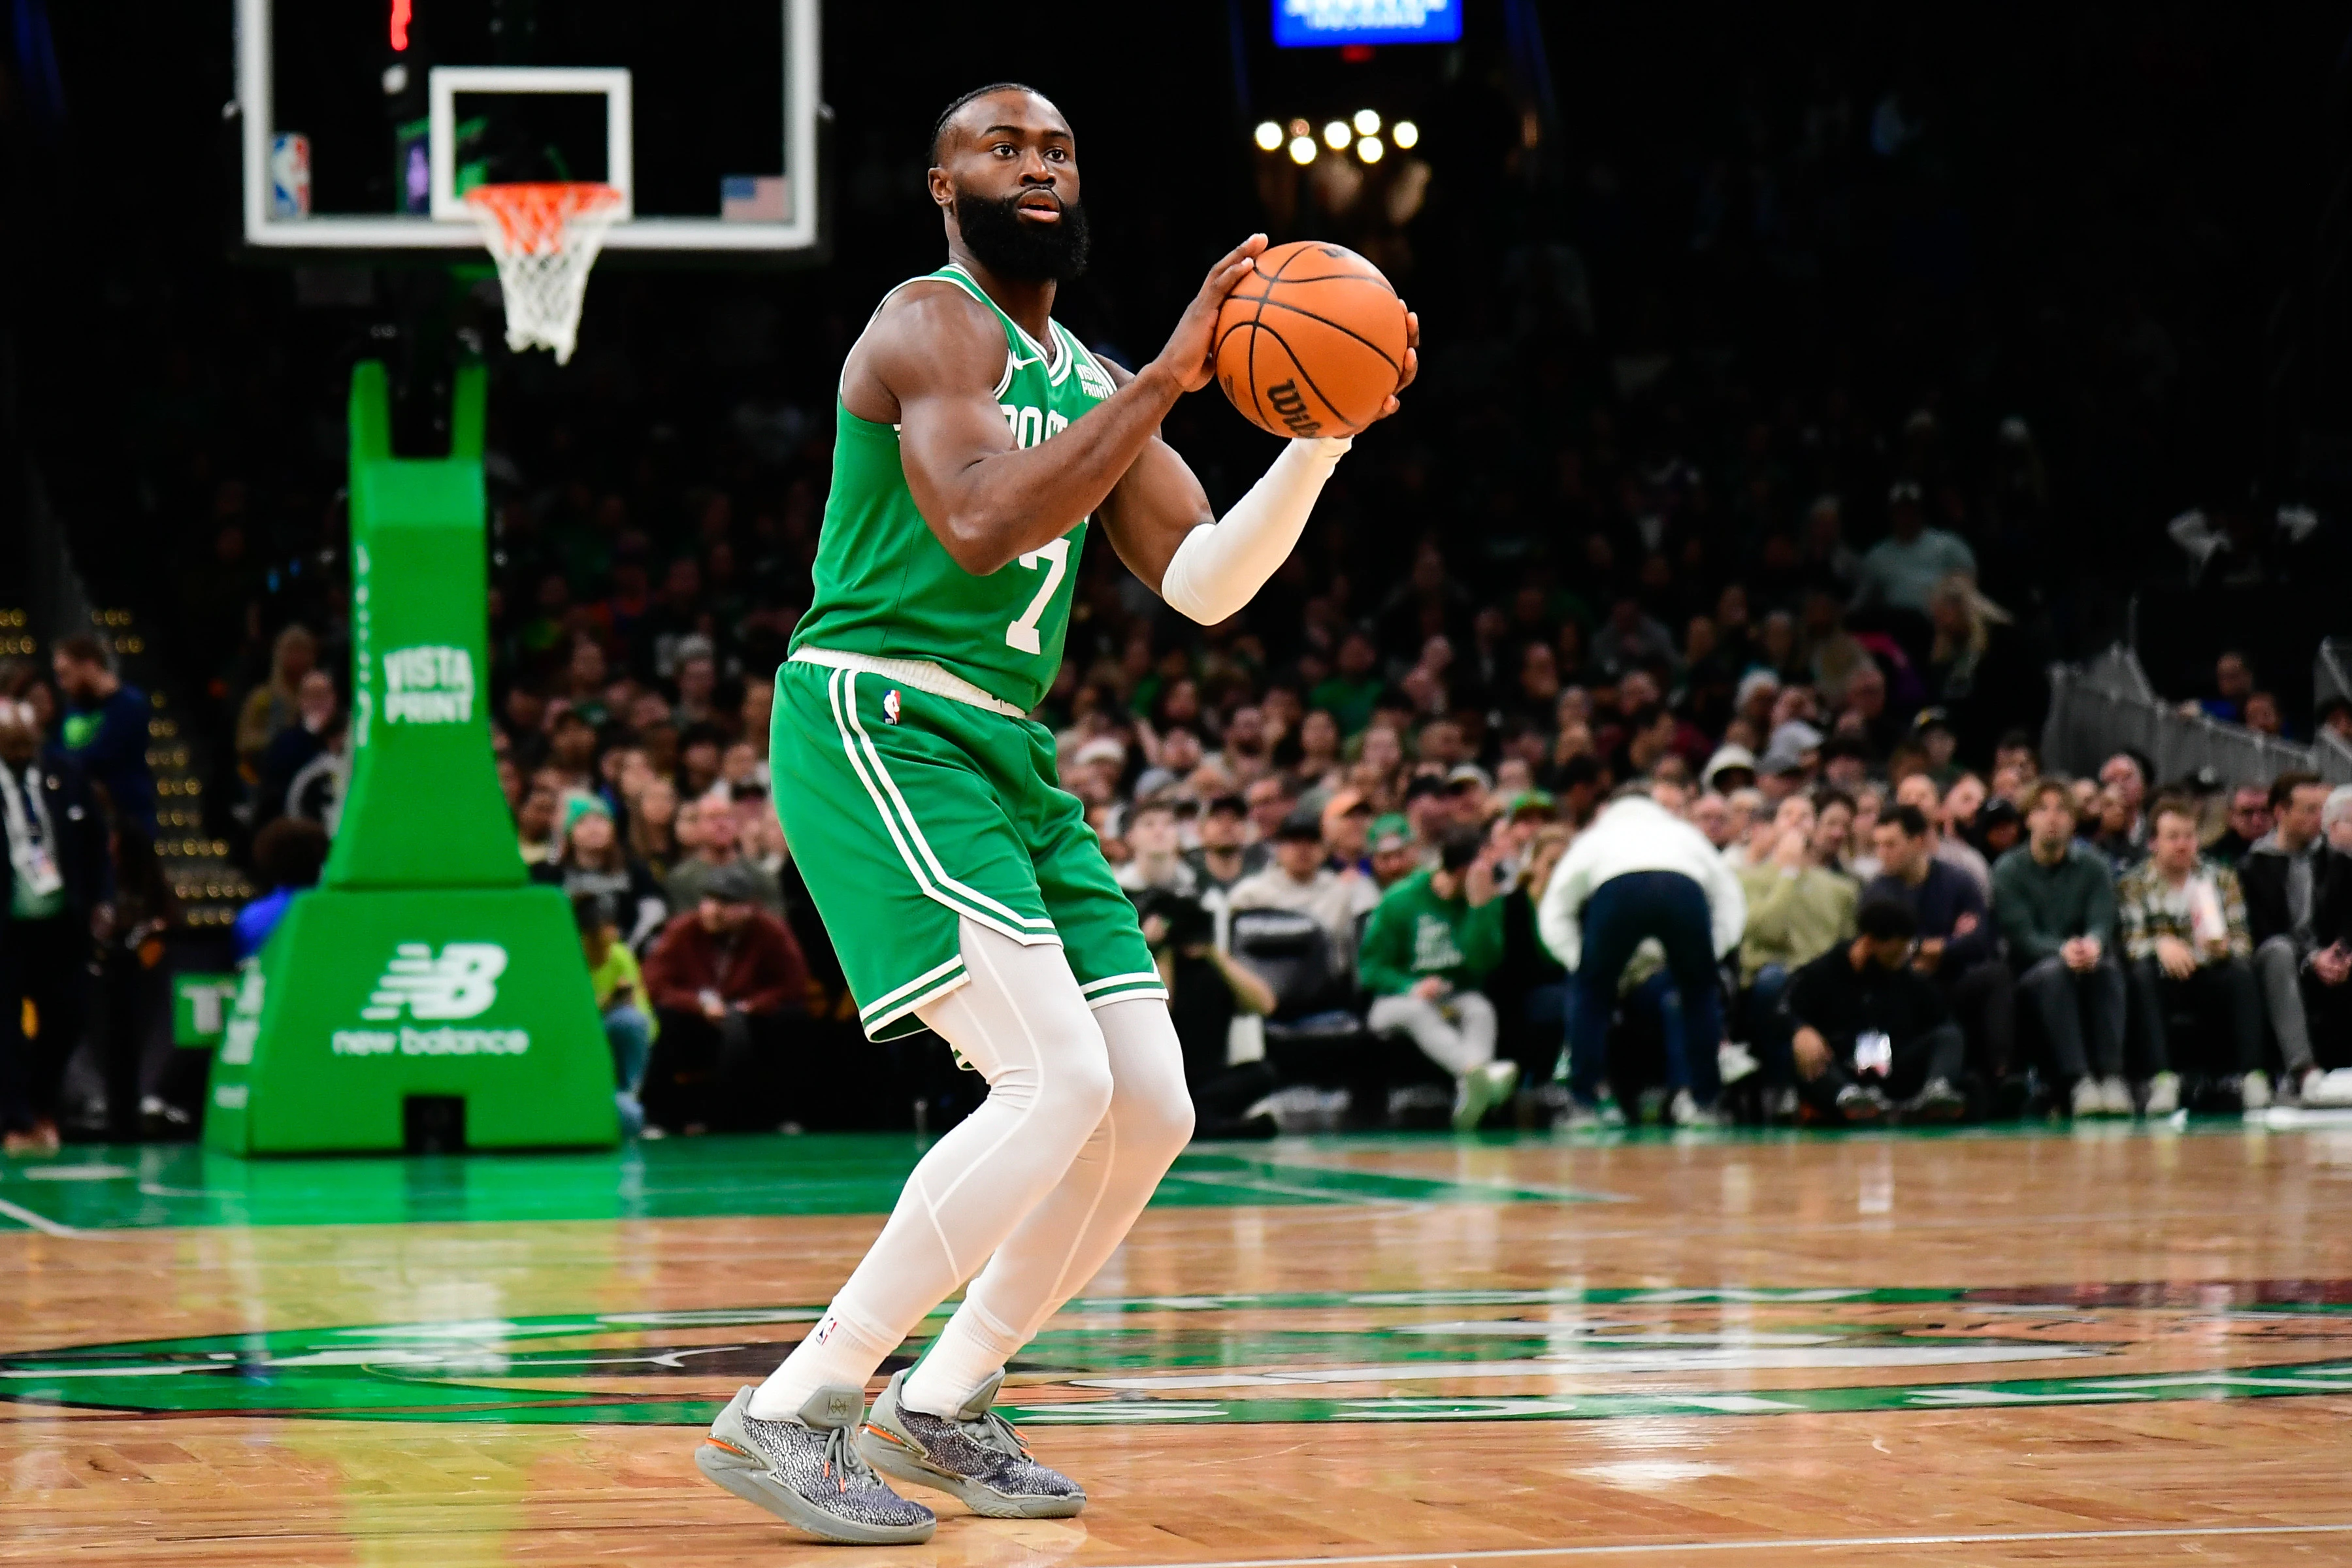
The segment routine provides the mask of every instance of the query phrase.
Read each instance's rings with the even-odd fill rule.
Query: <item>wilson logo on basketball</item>
[[[1314,437],[1320,432],[1320,424],[1308,414],[1305,398],[1298,391],[1295,382],[1286,381],[1267,388],[1265,396],[1285,426],[1297,437]]]

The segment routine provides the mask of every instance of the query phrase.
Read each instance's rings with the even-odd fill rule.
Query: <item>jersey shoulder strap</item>
[[[1007,337],[1006,364],[991,396],[1001,398],[1010,386],[1014,372],[1029,364],[1046,365],[1057,383],[1066,374],[1075,358],[1067,350],[1057,353],[1041,344],[995,303],[964,269],[951,261],[934,272],[904,280],[884,294],[869,319],[869,326],[898,293],[917,283],[937,281],[949,283],[963,290],[997,318]],[[1075,344],[1075,341],[1057,321],[1051,324],[1058,341]],[[1078,345],[1076,355],[1092,364],[1092,358]]]

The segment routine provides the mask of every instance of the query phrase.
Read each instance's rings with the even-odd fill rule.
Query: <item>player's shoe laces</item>
[[[696,1453],[697,1467],[709,1479],[801,1530],[827,1542],[848,1544],[921,1543],[930,1539],[937,1522],[930,1510],[897,1495],[860,1455],[856,1436],[863,1403],[862,1390],[843,1386],[820,1387],[794,1418],[765,1420],[748,1414],[752,1387],[745,1385],[722,1411]]]
[[[1001,1371],[983,1384],[953,1416],[944,1417],[906,1408],[900,1401],[908,1373],[904,1370],[894,1376],[867,1415],[857,1444],[870,1464],[897,1479],[953,1494],[976,1514],[996,1518],[1063,1518],[1077,1514],[1087,1502],[1083,1489],[1072,1479],[1034,1460],[1011,1424],[990,1409],[1004,1376]]]

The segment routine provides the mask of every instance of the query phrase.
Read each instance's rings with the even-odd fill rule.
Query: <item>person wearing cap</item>
[[[1383,893],[1423,866],[1423,856],[1409,822],[1402,814],[1388,813],[1375,820],[1368,833],[1368,841],[1371,875],[1378,889]]]
[[[1818,765],[1822,737],[1819,731],[1800,720],[1790,720],[1775,729],[1758,766],[1759,786],[1768,803],[1777,807],[1780,802],[1807,790]]]
[[[1607,1036],[1623,970],[1645,939],[1658,940],[1682,1000],[1693,1100],[1701,1111],[1711,1111],[1717,1093],[1717,1047],[1724,1037],[1717,959],[1736,950],[1746,919],[1746,900],[1737,877],[1702,834],[1643,794],[1629,790],[1612,802],[1573,843],[1549,881],[1537,910],[1538,931],[1569,973],[1570,1125],[1598,1123],[1598,1093],[1605,1073]]]
[[[1185,863],[1192,868],[1204,902],[1213,894],[1219,904],[1241,880],[1264,869],[1272,861],[1271,845],[1248,841],[1249,812],[1244,797],[1235,793],[1213,796],[1205,805],[1199,824],[1200,845],[1185,854]]]
[[[1717,791],[1727,796],[1735,791],[1753,785],[1757,780],[1757,760],[1748,748],[1734,743],[1726,743],[1717,749],[1707,761],[1701,773],[1702,788]]]
[[[1461,762],[1446,771],[1444,782],[1449,816],[1453,826],[1483,829],[1487,817],[1494,789],[1492,777],[1482,768],[1474,763]]]
[[[1444,779],[1430,773],[1417,773],[1409,780],[1403,792],[1402,810],[1413,830],[1416,842],[1427,862],[1434,863],[1438,844],[1452,825],[1452,801]]]
[[[1373,997],[1366,1022],[1376,1035],[1409,1039],[1456,1080],[1453,1124],[1458,1131],[1475,1128],[1493,1105],[1510,1097],[1518,1079],[1517,1064],[1495,1059],[1499,1021],[1493,1003],[1475,987],[1503,957],[1503,906],[1493,881],[1493,848],[1475,830],[1456,828],[1441,842],[1439,866],[1410,875],[1382,895],[1363,936],[1359,963],[1365,991]]]
[[[1927,526],[1919,483],[1907,479],[1894,483],[1887,495],[1889,534],[1864,554],[1851,606],[1852,610],[1891,609],[1914,612],[1924,617],[1937,588],[1952,574],[1960,573],[1974,580],[1978,567],[1970,547],[1957,533]]]
[[[802,951],[787,927],[761,905],[762,886],[752,867],[739,862],[715,867],[703,880],[696,907],[674,918],[662,931],[644,965],[645,989],[656,1010],[656,1052],[645,1081],[644,1099],[647,1120],[672,1131],[696,1126],[773,1127],[779,1119],[785,1020],[805,1009],[810,977]]]
[[[672,868],[664,889],[668,910],[673,919],[694,910],[699,905],[709,879],[723,868],[741,866],[754,880],[755,900],[765,911],[781,918],[784,905],[778,878],[744,859],[741,853],[735,809],[724,801],[706,797],[682,805],[677,812],[681,839],[693,842],[695,853]]]
[[[611,812],[600,795],[574,795],[566,799],[553,858],[530,867],[533,881],[561,886],[569,899],[599,894],[610,900],[615,921],[621,924],[625,943],[635,952],[659,929],[668,915],[665,896],[645,867],[630,856],[618,836]]]
[[[1329,939],[1334,967],[1344,973],[1352,967],[1358,920],[1372,909],[1380,898],[1370,879],[1354,870],[1334,871],[1326,862],[1322,821],[1319,813],[1302,807],[1293,811],[1275,835],[1272,865],[1234,885],[1227,900],[1234,913],[1254,909],[1279,909],[1307,914],[1322,927]]]
[[[1824,1119],[1840,1123],[1870,1123],[1898,1107],[1913,1120],[1950,1121],[1966,1110],[1966,1100],[1955,1086],[1965,1058],[1961,1031],[1951,1020],[1943,996],[1914,966],[1916,924],[1909,905],[1892,898],[1873,898],[1857,912],[1854,938],[1800,968],[1788,986],[1784,1011],[1791,1026],[1793,1063],[1802,1100]]]
[[[1319,816],[1322,828],[1327,862],[1336,869],[1369,872],[1368,830],[1374,813],[1361,790],[1343,788],[1334,793],[1322,807]]]

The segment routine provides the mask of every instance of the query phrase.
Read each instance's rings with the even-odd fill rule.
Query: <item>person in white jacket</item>
[[[1717,960],[1737,949],[1746,920],[1745,898],[1735,874],[1703,834],[1642,793],[1627,793],[1612,802],[1572,844],[1548,885],[1537,911],[1538,932],[1547,947],[1569,971],[1570,1095],[1576,1110],[1593,1110],[1605,1065],[1606,1038],[1620,977],[1636,947],[1645,939],[1657,938],[1682,997],[1695,1098],[1710,1107],[1717,1091],[1714,1047],[1724,1037]]]

